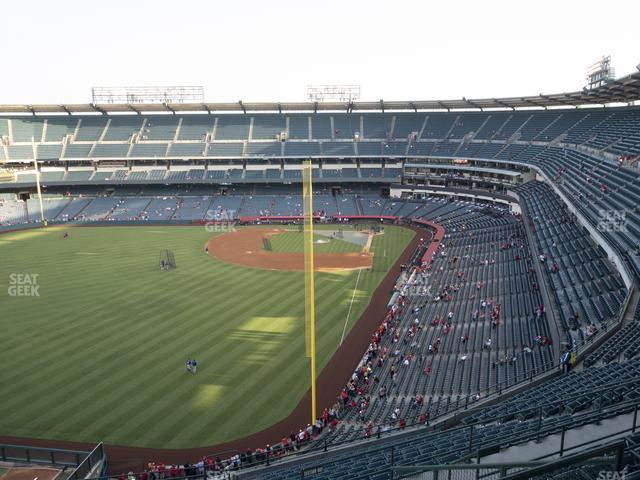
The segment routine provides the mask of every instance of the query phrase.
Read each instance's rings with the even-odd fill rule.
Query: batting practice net
[[[164,249],[160,251],[159,264],[160,270],[171,270],[177,268],[176,262],[175,261],[175,257],[172,251],[168,249]]]

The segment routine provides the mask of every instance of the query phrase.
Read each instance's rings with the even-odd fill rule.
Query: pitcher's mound
[[[268,237],[282,232],[284,230],[259,228],[246,228],[231,232],[225,233],[209,240],[207,246],[210,255],[226,262],[254,268],[277,270],[304,270],[304,254],[299,252],[277,252],[262,250],[263,237]],[[323,271],[348,270],[370,268],[372,264],[372,254],[364,253],[316,253],[314,257],[315,271]]]

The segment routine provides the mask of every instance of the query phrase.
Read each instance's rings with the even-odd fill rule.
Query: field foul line
[[[347,325],[349,320],[352,307],[355,296],[356,293],[359,280],[362,269],[359,269],[353,293],[349,307],[347,316],[345,322],[342,334],[340,341],[339,346],[341,346],[343,342],[346,330]]]

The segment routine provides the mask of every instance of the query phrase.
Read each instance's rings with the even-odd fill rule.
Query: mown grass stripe
[[[0,287],[8,282],[10,272],[40,273],[40,299],[2,297],[1,331],[8,339],[0,353],[0,380],[3,384],[3,414],[0,418],[0,431],[6,434],[148,446],[183,447],[212,444],[249,434],[287,416],[308,387],[308,361],[304,356],[302,273],[255,270],[226,264],[203,254],[203,246],[211,234],[198,227],[145,228],[73,228],[69,241],[60,239],[62,230],[3,235],[0,244]],[[319,371],[336,349],[355,272],[342,275],[317,273],[319,325],[317,334]],[[290,329],[276,335],[243,327],[251,317],[296,317]],[[390,226],[383,237],[375,237],[374,246],[385,245],[389,257],[396,256],[411,238]],[[363,295],[354,302],[354,318],[365,308],[372,290],[385,273],[363,271],[361,281]],[[172,272],[159,272],[157,266],[159,249],[173,248],[179,268]],[[197,354],[202,368],[196,377],[186,374],[183,364],[186,351]],[[332,251],[348,251],[352,244],[335,241],[320,245]],[[222,388],[220,399],[201,395],[213,386]],[[293,234],[287,248],[300,249],[299,235]],[[80,255],[76,252],[92,252],[98,255]]]

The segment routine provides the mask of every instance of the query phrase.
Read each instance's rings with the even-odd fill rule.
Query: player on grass
[[[192,372],[192,364],[191,360],[187,357],[186,364],[186,368],[188,372]]]
[[[196,374],[197,368],[197,362],[195,358],[191,360],[191,370],[193,374]]]

